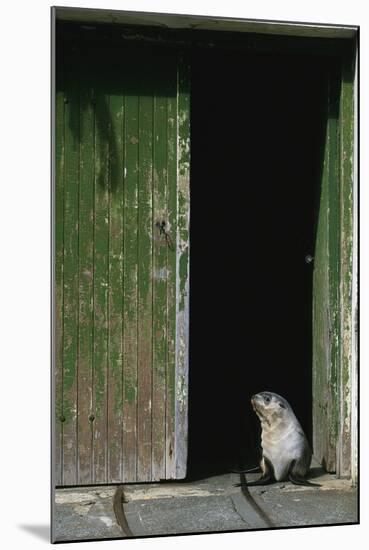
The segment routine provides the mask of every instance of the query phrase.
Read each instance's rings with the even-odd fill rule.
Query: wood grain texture
[[[352,385],[354,383],[353,372],[356,367],[356,359],[352,354],[352,340],[354,331],[352,306],[353,286],[354,282],[352,277],[353,267],[353,192],[354,182],[353,177],[354,145],[354,58],[351,51],[350,55],[344,57],[342,69],[342,88],[340,100],[340,133],[341,137],[340,144],[341,174],[340,211],[341,246],[340,269],[341,273],[340,280],[341,364],[339,384],[340,399],[339,454],[339,475],[350,478],[356,466],[352,462],[352,431],[357,430],[357,426],[352,425],[352,407],[351,398],[353,390]]]
[[[138,361],[137,382],[138,386],[137,433],[137,478],[141,481],[151,480],[152,405],[152,324],[153,316],[152,267],[153,263],[152,252],[153,248],[152,243],[153,226],[152,214],[153,152],[153,108],[152,85],[150,73],[146,73],[145,79],[141,84],[139,103],[139,182],[138,241]]]
[[[107,478],[107,396],[108,348],[108,304],[109,270],[108,262],[109,256],[109,147],[108,134],[110,130],[109,111],[109,97],[105,92],[103,72],[94,84],[95,98],[95,171],[94,230],[94,274],[93,278],[94,286],[93,306],[94,312],[94,342],[93,365],[93,466],[93,483],[104,483]]]
[[[168,187],[167,200],[167,215],[168,231],[173,242],[173,249],[167,248],[167,343],[168,348],[167,352],[166,395],[166,479],[176,479],[175,448],[175,390],[176,368],[176,271],[177,229],[177,135],[178,131],[177,116],[177,108],[176,79],[170,79],[170,84],[168,89],[167,110],[167,141],[168,145],[167,158]],[[171,70],[177,75],[177,64],[172,59]]]
[[[123,448],[123,458],[124,462],[123,477],[124,481],[136,480],[137,462],[137,343],[138,320],[137,316],[138,294],[138,171],[138,142],[139,120],[138,99],[137,95],[126,95],[125,102],[126,115],[125,120],[125,169],[126,167],[124,206],[124,242],[125,250],[124,273],[124,345],[123,349],[124,357],[124,370],[123,379],[124,383],[123,420],[124,425]],[[126,74],[126,81],[132,83],[136,75],[134,66],[130,66]]]
[[[82,80],[80,91],[80,172],[79,195],[79,221],[78,244],[79,249],[78,262],[79,298],[78,341],[78,483],[90,483],[92,474],[92,449],[93,439],[92,426],[89,418],[93,411],[93,297],[94,217],[94,151],[95,119],[92,84],[87,74]]]
[[[313,284],[313,378],[313,453],[321,464],[327,455],[327,429],[327,406],[326,402],[327,380],[327,368],[329,364],[328,345],[328,305],[327,301],[328,289],[328,186],[329,151],[328,111],[329,91],[327,80],[326,87],[326,110],[327,124],[322,176],[320,192],[318,199],[318,214],[314,261]]]
[[[340,258],[340,223],[339,218],[340,214],[339,199],[340,201],[339,168],[340,157],[339,148],[339,109],[340,75],[337,67],[332,63],[330,78],[330,91],[328,119],[328,129],[330,137],[329,170],[328,192],[329,196],[328,244],[329,293],[329,334],[330,362],[328,380],[328,443],[329,451],[327,457],[327,469],[331,471],[337,470],[337,452],[336,445],[338,433],[339,413],[338,381],[340,362],[340,331],[339,292],[340,270],[339,264]]]
[[[327,268],[325,264],[328,257],[328,248],[324,229],[327,225],[327,215],[320,214],[319,219],[318,231],[315,251],[313,309],[313,332],[314,336],[313,341],[313,448],[314,454],[320,463],[326,462],[328,450],[327,445],[328,438],[327,435],[327,391],[328,387],[327,370],[330,361],[329,354],[329,314],[326,296],[328,292],[328,277]],[[327,202],[326,190],[321,195],[320,204],[327,214],[326,206]]]
[[[70,68],[66,75],[65,112],[65,152],[64,197],[64,247],[63,270],[63,407],[62,411],[63,419],[63,484],[76,484],[77,466],[77,374],[78,352],[78,215],[79,201],[78,197],[79,175],[79,78]]]
[[[108,467],[107,478],[112,482],[119,482],[122,478],[122,444],[123,422],[123,379],[122,375],[123,367],[123,235],[124,226],[123,197],[124,136],[123,132],[124,118],[124,99],[120,90],[122,83],[118,77],[119,88],[110,90],[110,123],[109,146],[110,150],[109,169],[109,266],[108,309],[109,313],[108,326],[109,333],[108,360]]]
[[[337,180],[337,165],[338,161],[337,140],[337,129],[338,115],[336,107],[336,79],[334,74],[330,73],[327,78],[326,138],[322,178],[319,201],[317,231],[314,264],[313,285],[313,429],[314,435],[313,444],[314,454],[329,472],[336,470],[337,395],[336,376],[336,351],[337,341],[335,313],[338,305],[336,291],[339,274],[337,270],[338,237],[337,228],[337,195],[338,191]]]
[[[177,186],[177,222],[178,226],[177,233],[176,296],[176,351],[175,402],[176,406],[175,419],[175,448],[176,478],[182,479],[186,474],[188,426],[188,369],[189,315],[189,255],[190,251],[189,232],[190,199],[190,69],[188,61],[185,56],[180,56],[178,64],[178,108],[177,171],[178,175]]]
[[[167,328],[167,306],[166,302],[167,282],[166,266],[167,254],[167,247],[164,236],[160,231],[157,224],[166,223],[167,217],[166,195],[167,189],[166,156],[167,137],[166,130],[167,104],[166,98],[156,94],[154,98],[154,173],[153,196],[154,235],[153,264],[153,306],[155,313],[153,321],[153,400],[152,467],[153,480],[165,479],[165,422],[166,394]]]
[[[64,163],[65,153],[64,130],[64,102],[63,79],[59,77],[57,84],[56,96],[55,125],[55,155],[56,171],[55,175],[56,179],[55,194],[55,332],[54,336],[55,340],[55,394],[54,398],[55,418],[55,458],[54,469],[56,484],[62,484],[62,476],[63,466],[62,462],[63,444],[63,328],[63,268],[64,246]]]
[[[176,453],[176,438],[186,436],[186,376],[183,371],[186,354],[186,336],[182,330],[180,357],[176,343],[178,300],[181,295],[181,327],[185,326],[188,307],[182,305],[186,302],[188,270],[188,222],[189,174],[188,141],[188,88],[185,97],[178,93],[177,53],[152,52],[131,47],[121,56],[112,50],[108,57],[92,47],[81,51],[78,56],[66,49],[64,64],[70,74],[67,82],[60,79],[57,101],[56,264],[56,364],[57,457],[56,465],[58,485],[113,483],[173,479],[178,476],[178,460],[181,472],[185,472],[186,452]],[[181,210],[181,254],[178,253],[178,214]],[[179,142],[178,103],[181,102],[182,132]],[[179,198],[177,180],[181,168],[182,193]],[[179,356],[182,371],[179,378],[177,370]],[[165,232],[156,224],[165,221]],[[180,414],[176,403],[180,396]],[[176,281],[181,272],[181,285]],[[178,418],[183,420],[178,431]]]

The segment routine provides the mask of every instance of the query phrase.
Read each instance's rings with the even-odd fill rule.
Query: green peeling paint
[[[189,93],[187,68],[178,80],[179,52],[137,47],[127,43],[124,54],[113,45],[104,42],[104,53],[96,42],[95,33],[83,33],[70,27],[60,38],[57,107],[57,233],[56,237],[58,362],[56,418],[59,431],[56,454],[61,457],[59,483],[78,484],[169,479],[176,476],[177,399],[176,392],[177,360],[182,364],[187,341],[181,338],[181,356],[177,357],[177,313],[185,314],[189,253]],[[185,378],[183,376],[182,408],[184,417],[186,405]],[[164,220],[169,239],[156,226]]]
[[[351,377],[352,361],[352,328],[351,324],[352,276],[353,186],[352,173],[353,143],[353,85],[352,56],[330,62],[328,117],[326,145],[320,202],[314,268],[314,328],[313,333],[314,351],[313,382],[314,452],[318,460],[324,463],[328,470],[334,471],[343,476],[351,476],[351,403],[352,381]]]

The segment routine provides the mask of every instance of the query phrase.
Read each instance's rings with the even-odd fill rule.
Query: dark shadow
[[[315,479],[320,477],[325,474],[326,474],[326,470],[322,467],[313,467],[312,469],[311,467],[307,476],[307,479]]]
[[[46,542],[50,543],[50,526],[48,525],[19,525],[18,527],[30,533],[39,539],[40,539]]]
[[[206,51],[195,51],[192,60],[191,127],[191,261],[189,431],[189,478],[224,472],[230,467],[253,467],[259,459],[260,424],[250,406],[250,396],[266,389],[281,394],[290,402],[310,441],[312,436],[312,265],[305,262],[306,255],[314,255],[316,203],[320,188],[327,116],[327,65],[317,57]]]

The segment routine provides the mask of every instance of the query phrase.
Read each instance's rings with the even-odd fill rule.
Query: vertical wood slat
[[[81,81],[80,100],[80,171],[79,194],[79,257],[79,314],[78,325],[79,329],[78,352],[78,478],[79,484],[91,483],[92,475],[92,425],[90,418],[93,413],[93,374],[92,370],[93,358],[93,267],[94,205],[94,107],[92,99],[92,84],[87,74]]]
[[[109,340],[108,363],[109,368],[108,383],[108,465],[107,482],[120,482],[122,478],[122,450],[123,404],[122,396],[123,384],[122,378],[123,360],[123,320],[122,316],[123,306],[123,172],[123,157],[124,151],[123,136],[124,102],[121,91],[117,90],[110,97],[110,109],[111,129],[109,138],[110,150],[109,188],[110,192],[109,201],[109,292]]]
[[[152,472],[153,480],[165,479],[165,433],[166,393],[166,370],[167,352],[166,348],[167,328],[167,306],[166,302],[167,282],[167,246],[166,241],[157,224],[167,223],[166,195],[167,191],[167,153],[166,148],[167,140],[166,129],[167,107],[167,99],[156,92],[154,99],[154,167],[153,200],[154,244],[153,257],[153,307],[155,312],[153,322],[153,397],[152,410],[153,420],[152,447]]]
[[[108,330],[108,298],[109,276],[108,264],[109,252],[109,121],[108,113],[109,99],[105,91],[103,74],[99,74],[95,86],[95,190],[94,213],[94,282],[94,342],[93,365],[93,394],[94,398],[93,407],[94,411],[93,430],[94,443],[93,454],[94,468],[93,483],[104,483],[107,478],[107,408]]]
[[[77,367],[78,339],[78,199],[79,177],[79,99],[78,76],[69,68],[65,90],[65,120],[64,124],[65,138],[65,169],[64,192],[64,234],[63,283],[63,405],[62,409],[63,423],[63,484],[76,484],[77,464]]]
[[[138,170],[138,134],[139,130],[138,111],[138,97],[127,94],[125,98],[125,166],[124,225],[124,246],[125,250],[124,265],[124,312],[123,316],[124,328],[123,366],[124,370],[123,377],[123,464],[123,481],[129,481],[136,480],[137,462],[137,328],[137,307],[138,293],[137,289],[138,275]],[[126,82],[132,85],[132,81],[136,75],[132,66],[126,74]]]
[[[318,461],[326,467],[329,452],[328,439],[328,408],[329,396],[328,379],[330,360],[329,329],[329,271],[328,267],[329,249],[329,237],[328,233],[329,221],[328,215],[329,211],[329,175],[330,153],[330,123],[328,115],[329,95],[328,81],[327,84],[327,120],[325,149],[319,203],[316,241],[314,259],[313,290],[313,451]]]
[[[350,56],[344,60],[343,75],[343,90],[342,105],[344,110],[342,144],[341,162],[344,163],[342,176],[341,189],[342,213],[346,219],[343,228],[341,239],[347,242],[347,248],[342,257],[342,269],[349,269],[349,275],[345,278],[345,271],[342,280],[346,280],[346,284],[342,291],[341,311],[345,312],[345,319],[341,319],[345,325],[345,343],[343,351],[344,357],[342,361],[344,369],[340,389],[343,395],[342,404],[342,422],[339,451],[340,473],[351,478],[353,486],[358,485],[358,454],[359,450],[358,441],[358,393],[359,389],[358,354],[358,267],[358,242],[359,238],[358,231],[359,216],[358,211],[358,141],[359,137],[358,106],[358,89],[359,69],[358,38],[354,45]]]
[[[177,235],[176,292],[176,357],[175,404],[176,408],[175,417],[175,449],[176,479],[182,479],[186,474],[188,429],[188,361],[189,339],[189,255],[190,251],[189,232],[190,200],[190,67],[189,62],[185,55],[181,55],[178,64],[178,111],[177,115],[178,121],[177,156],[177,222],[178,226]]]
[[[314,299],[313,312],[314,326],[313,359],[314,363],[313,374],[313,413],[314,433],[313,450],[317,458],[328,471],[335,472],[337,465],[337,446],[339,403],[338,386],[340,329],[339,324],[339,218],[339,159],[338,140],[339,86],[337,74],[332,68],[328,80],[328,98],[326,140],[319,210],[319,215],[314,266]]]
[[[147,76],[151,74],[145,71],[144,87],[140,90],[139,101],[139,166],[138,199],[139,206],[138,217],[138,352],[138,375],[137,382],[138,388],[137,407],[137,479],[141,481],[151,481],[151,443],[152,372],[152,271],[152,176],[153,168],[152,163],[153,143],[152,120],[153,112],[152,81],[146,82]]]
[[[339,416],[338,377],[340,360],[339,356],[340,340],[339,301],[339,281],[340,277],[339,260],[340,250],[339,227],[339,201],[340,197],[339,174],[338,120],[339,114],[339,76],[332,66],[330,77],[328,128],[330,144],[329,161],[329,180],[328,185],[329,203],[328,235],[329,303],[329,335],[330,363],[328,367],[328,436],[327,469],[337,472],[337,443]]]
[[[354,372],[356,359],[352,354],[353,341],[356,322],[353,318],[352,301],[354,289],[353,272],[353,235],[354,181],[353,177],[354,147],[354,85],[355,63],[353,52],[351,52],[343,58],[342,75],[342,86],[340,104],[341,117],[340,121],[341,185],[340,208],[341,249],[340,268],[341,272],[340,279],[341,347],[341,368],[339,384],[340,398],[340,415],[338,461],[340,476],[347,477],[355,476],[356,465],[352,463],[352,438],[356,439],[357,426],[352,424],[352,395],[356,395],[357,389],[352,387],[355,379]]]
[[[62,417],[63,413],[63,386],[62,382],[63,370],[63,257],[64,217],[63,215],[64,205],[64,100],[63,82],[59,75],[57,86],[56,96],[55,129],[55,134],[56,144],[55,150],[56,176],[55,199],[55,398],[55,451],[54,455],[55,459],[54,469],[56,485],[62,485],[62,463],[63,441]]]
[[[171,59],[171,73],[168,81],[167,116],[167,166],[168,180],[167,203],[168,232],[171,237],[173,249],[167,248],[167,348],[166,401],[166,479],[176,479],[175,454],[175,382],[176,360],[175,352],[176,332],[176,279],[177,219],[177,84],[176,80],[177,74],[177,65],[175,59]]]

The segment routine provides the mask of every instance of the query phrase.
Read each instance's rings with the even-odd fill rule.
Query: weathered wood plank
[[[166,125],[167,117],[167,99],[156,92],[154,99],[154,170],[153,203],[154,235],[153,242],[154,246],[153,253],[153,302],[154,314],[153,323],[153,395],[152,412],[153,418],[152,441],[152,474],[153,480],[165,479],[165,434],[166,393],[167,329],[167,246],[165,237],[157,224],[167,223],[167,129]],[[159,79],[161,73],[158,69],[157,78]]]
[[[189,224],[190,202],[190,66],[186,56],[180,56],[178,64],[178,145],[177,160],[178,164],[177,199],[177,255],[176,278],[177,291],[176,296],[177,317],[176,340],[176,409],[175,442],[176,478],[180,479],[186,476],[188,428],[188,359],[189,327]]]
[[[92,424],[90,420],[93,402],[93,309],[93,269],[94,204],[94,106],[92,101],[93,93],[91,85],[90,75],[85,75],[81,81],[80,100],[80,172],[79,195],[79,252],[78,256],[79,284],[78,361],[78,484],[85,484],[92,483],[92,453],[93,441]]]
[[[106,482],[107,478],[107,372],[108,350],[108,298],[109,276],[108,262],[109,254],[109,130],[110,126],[109,113],[109,98],[106,93],[104,83],[104,75],[98,73],[95,86],[95,191],[94,214],[94,327],[93,406],[94,466],[93,483],[99,483]]]
[[[125,98],[125,172],[124,221],[124,247],[125,251],[124,272],[124,314],[123,357],[124,372],[123,381],[124,386],[123,393],[123,458],[124,462],[123,475],[123,481],[135,481],[137,474],[137,326],[137,308],[138,294],[137,290],[138,274],[138,149],[138,98],[134,95],[127,94]],[[129,73],[127,66],[126,81],[127,85],[137,82],[137,74],[131,65]]]
[[[63,407],[62,411],[63,421],[63,484],[75,484],[77,480],[77,359],[78,337],[78,213],[79,157],[79,82],[78,75],[69,68],[65,90],[65,169],[64,194],[64,255],[63,262],[64,266],[63,281]]]
[[[56,165],[55,180],[55,219],[54,223],[55,239],[55,332],[54,336],[55,340],[55,394],[54,398],[55,406],[55,440],[54,465],[55,483],[59,486],[62,482],[63,424],[62,419],[63,414],[62,410],[63,404],[63,385],[62,381],[63,373],[63,288],[64,222],[64,154],[65,150],[64,137],[64,100],[63,79],[59,76],[56,88],[55,133],[55,161]]]
[[[167,362],[166,385],[166,479],[172,479],[176,478],[175,461],[175,375],[176,363],[175,348],[176,326],[176,259],[177,237],[177,80],[176,76],[177,70],[175,59],[169,59],[170,64],[167,93],[167,158],[168,190],[167,194],[168,224],[167,230],[170,236],[172,246],[167,248]]]
[[[324,154],[324,161],[318,207],[318,214],[313,277],[313,428],[313,450],[317,460],[327,468],[327,459],[329,450],[328,445],[329,436],[328,431],[328,407],[329,397],[328,378],[330,366],[329,319],[329,243],[329,176],[330,154],[330,124],[328,116],[329,96],[329,88],[327,80],[326,89],[326,114],[327,118],[326,133],[326,140]]]
[[[314,453],[327,470],[333,472],[337,470],[337,444],[339,413],[338,381],[340,336],[339,315],[339,225],[339,153],[338,146],[339,84],[335,68],[332,64],[327,79],[327,115],[326,140],[319,210],[319,215],[314,265],[314,296],[313,315],[314,323],[313,354],[313,399]]]
[[[341,301],[340,305],[341,319],[341,353],[340,398],[341,403],[340,414],[339,441],[339,472],[341,476],[351,476],[353,467],[351,442],[353,430],[357,430],[357,426],[352,426],[351,411],[352,405],[351,401],[353,378],[353,371],[356,367],[352,362],[357,360],[352,355],[353,321],[352,303],[353,287],[352,271],[353,267],[353,193],[354,187],[353,172],[354,150],[354,59],[352,53],[344,58],[342,70],[342,85],[340,107],[340,129],[341,139],[340,143],[341,165],[340,223],[341,228],[340,289]]]
[[[145,69],[145,76],[141,84],[139,103],[139,149],[138,214],[138,349],[138,373],[137,446],[138,452],[137,461],[137,480],[142,481],[151,481],[151,442],[152,370],[152,242],[153,221],[152,216],[153,137],[152,132],[153,118],[152,75],[148,65]]]
[[[109,332],[108,365],[109,365],[108,384],[108,482],[122,482],[122,440],[123,418],[123,401],[122,397],[123,383],[122,379],[123,359],[123,343],[122,339],[123,329],[123,184],[123,154],[124,150],[123,135],[124,102],[120,86],[120,77],[116,76],[116,90],[110,97],[110,107],[111,129],[109,138],[110,150],[109,188],[110,192],[109,199],[110,203],[109,228]]]
[[[338,135],[339,101],[339,77],[336,69],[332,63],[330,74],[328,120],[328,128],[330,145],[329,158],[328,193],[329,197],[328,222],[328,237],[329,301],[329,329],[330,363],[327,367],[328,371],[328,441],[327,468],[331,471],[337,471],[337,444],[339,417],[339,407],[338,380],[340,360],[339,354],[340,344],[339,290],[340,271],[339,267],[340,245],[339,233],[340,229],[339,212],[339,198],[340,194],[339,183],[339,158]]]

